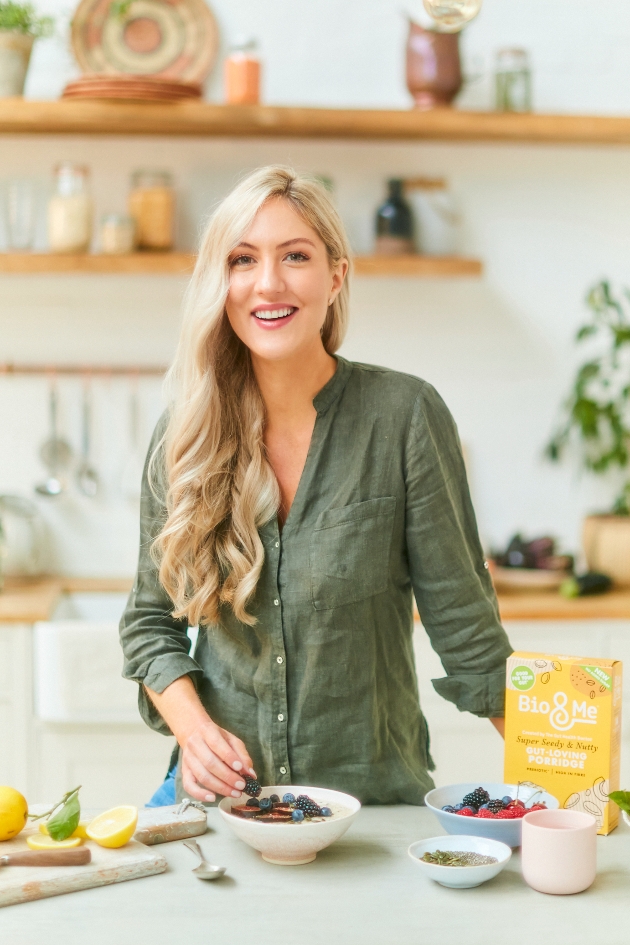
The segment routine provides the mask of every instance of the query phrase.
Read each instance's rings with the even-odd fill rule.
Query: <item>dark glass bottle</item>
[[[389,179],[388,184],[388,196],[385,202],[378,208],[376,216],[376,236],[375,253],[380,254],[393,255],[414,253],[414,223],[412,211],[404,196],[403,188],[404,184],[403,179]]]

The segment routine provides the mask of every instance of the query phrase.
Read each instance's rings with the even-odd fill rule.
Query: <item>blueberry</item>
[[[488,804],[484,804],[478,809],[480,810],[484,810],[489,809],[488,806]]]
[[[462,809],[464,808],[464,804],[463,803],[459,803],[452,806],[455,808],[453,809],[457,811]]]
[[[289,804],[290,804],[295,802],[295,798],[294,794],[290,793],[285,793],[282,799],[284,803]]]
[[[444,805],[442,809],[443,811],[451,813],[455,811],[455,808],[451,805]]]
[[[271,798],[261,798],[259,804],[261,810],[270,810],[272,807],[272,803]]]
[[[278,803],[280,800],[280,799],[278,795],[274,793],[270,796],[270,800],[274,803]]]
[[[321,810],[321,816],[328,817],[332,816],[332,811],[330,808],[326,807],[322,807]]]
[[[292,820],[295,822],[300,822],[304,820],[304,812],[298,809],[292,812]]]
[[[246,803],[246,806],[258,808],[261,806],[259,800],[256,798],[249,798]]]
[[[508,804],[512,803],[512,798],[509,796],[505,796],[501,798],[502,802],[507,806]]]

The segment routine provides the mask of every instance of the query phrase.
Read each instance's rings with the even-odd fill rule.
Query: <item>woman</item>
[[[323,187],[283,167],[268,167],[249,176],[219,205],[205,233],[188,295],[181,339],[173,367],[171,405],[153,437],[143,488],[139,570],[121,626],[125,676],[140,683],[140,712],[150,727],[175,736],[180,747],[177,792],[211,804],[219,794],[240,797],[246,773],[267,783],[320,785],[349,792],[367,803],[420,803],[432,785],[428,730],[419,706],[412,645],[412,593],[447,676],[434,682],[437,691],[460,708],[502,725],[505,660],[510,651],[478,538],[455,423],[431,385],[414,377],[336,357],[347,322],[349,249],[340,219]],[[189,654],[188,626],[201,626],[193,659]]]

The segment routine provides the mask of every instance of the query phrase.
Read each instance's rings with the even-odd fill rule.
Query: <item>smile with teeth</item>
[[[268,321],[281,319],[287,317],[292,314],[297,310],[296,307],[285,307],[271,310],[257,310],[252,313],[256,318]]]

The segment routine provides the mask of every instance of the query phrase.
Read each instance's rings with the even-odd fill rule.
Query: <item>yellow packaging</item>
[[[504,775],[506,783],[533,782],[557,798],[561,807],[587,812],[597,817],[599,834],[609,834],[618,823],[619,809],[608,797],[610,791],[619,790],[622,687],[622,663],[618,661],[522,652],[514,652],[507,662],[505,725],[505,764]]]

